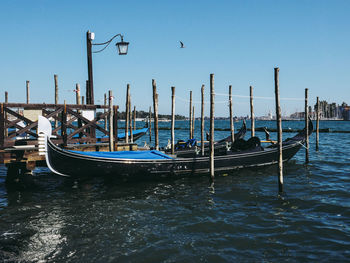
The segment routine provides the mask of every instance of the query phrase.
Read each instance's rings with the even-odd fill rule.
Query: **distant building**
[[[350,120],[350,106],[348,106],[344,101],[341,105],[337,105],[335,102],[329,104],[327,101],[320,101],[319,104],[320,119],[325,119],[342,120],[340,119],[346,120]],[[305,113],[303,112],[296,112],[290,115],[291,120],[292,119],[301,119],[305,118]],[[310,105],[308,109],[310,116],[311,117],[315,119],[316,117],[317,104],[315,104],[312,112],[312,108]]]
[[[342,107],[342,114],[343,120],[350,120],[350,106],[346,106]]]

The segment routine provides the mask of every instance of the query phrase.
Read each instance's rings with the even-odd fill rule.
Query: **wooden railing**
[[[56,137],[55,142],[61,144],[66,145],[69,143],[93,143],[97,141],[108,141],[109,131],[100,126],[97,122],[103,119],[106,120],[109,113],[108,106],[102,105],[79,105],[57,104],[34,104],[12,103],[0,103],[0,149],[2,149],[15,145],[18,136],[23,136],[26,138],[30,138],[35,140],[38,136],[36,131],[38,126],[38,122],[24,116],[27,111],[36,110],[38,113],[54,122],[56,126],[53,127],[53,133]],[[90,120],[83,116],[83,112],[87,110],[91,110],[95,111],[99,109],[105,109],[98,114],[94,114],[94,119]],[[114,106],[114,123],[117,124],[117,112],[118,106]],[[96,130],[107,136],[103,138],[96,138]]]

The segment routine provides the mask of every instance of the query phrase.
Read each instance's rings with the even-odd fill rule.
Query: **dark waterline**
[[[277,194],[277,171],[275,166],[264,168],[235,171],[231,174],[218,176],[212,186],[206,176],[123,182],[113,179],[90,179],[76,183],[68,179],[53,175],[45,168],[36,169],[34,177],[35,187],[18,191],[7,189],[5,185],[6,168],[0,166],[0,262],[198,262],[267,261],[303,262],[307,261],[348,262],[350,257],[350,176],[349,160],[350,141],[348,134],[320,134],[320,151],[315,153],[314,134],[310,139],[310,165],[304,165],[304,148],[285,167],[285,194],[279,198]],[[303,122],[286,122],[283,128],[303,128]],[[160,142],[165,145],[169,136],[169,131],[160,132]],[[335,129],[349,129],[344,122],[331,122]],[[178,131],[177,139],[187,138],[187,131]],[[228,127],[228,122],[217,120],[216,127]],[[216,132],[217,139],[227,136],[227,132]],[[275,125],[271,122],[258,122],[257,126]],[[140,142],[148,141],[147,135]],[[256,133],[263,139],[263,133]],[[241,124],[235,123],[238,129]]]

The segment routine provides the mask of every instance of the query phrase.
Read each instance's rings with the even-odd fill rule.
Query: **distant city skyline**
[[[261,116],[275,113],[273,67],[280,67],[280,87],[282,114],[287,115],[304,109],[304,89],[309,88],[309,104],[313,106],[317,98],[339,104],[350,99],[347,85],[350,81],[350,37],[348,33],[350,2],[346,1],[215,1],[151,1],[118,2],[114,1],[44,1],[5,0],[0,2],[1,55],[0,76],[0,101],[4,101],[4,92],[9,91],[9,102],[25,102],[25,81],[30,80],[31,103],[54,103],[54,74],[58,74],[59,92],[59,102],[75,103],[75,84],[79,82],[84,96],[87,71],[85,34],[88,29],[95,33],[95,42],[105,42],[116,33],[123,33],[125,41],[130,42],[128,56],[118,56],[114,43],[101,53],[93,55],[95,104],[103,104],[103,95],[112,88],[116,103],[124,110],[125,104],[126,84],[131,84],[132,103],[139,110],[147,110],[152,104],[152,79],[156,79],[159,96],[159,113],[169,114],[171,110],[171,86],[176,86],[176,113],[187,117],[189,93],[192,89],[196,116],[199,116],[200,86],[205,83],[206,101],[209,101],[209,74],[214,72],[216,97],[215,114],[218,118],[228,116],[227,98],[228,86],[233,85],[234,103],[234,116],[244,116],[249,114],[249,87],[254,86],[254,103],[256,116]],[[209,116],[209,106],[207,102],[205,115]],[[186,48],[180,48],[179,41],[183,42]]]

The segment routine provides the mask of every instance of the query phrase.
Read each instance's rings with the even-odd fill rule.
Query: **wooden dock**
[[[64,148],[82,151],[109,151],[109,130],[107,125],[99,125],[101,120],[103,122],[110,113],[110,106],[106,105],[52,104],[8,103],[0,103],[0,164],[5,164],[8,168],[8,176],[10,172],[15,175],[22,174],[31,174],[35,167],[40,166],[46,166],[45,156],[39,155],[38,148],[38,136],[37,132],[38,124],[38,114],[47,118],[52,122],[54,127],[52,132],[55,137],[54,142]],[[120,143],[117,139],[117,129],[113,129],[114,145],[114,150],[137,150],[137,144],[133,143]],[[112,122],[116,125],[118,116],[118,105],[111,108],[114,112]],[[96,130],[103,134],[102,138],[96,137]],[[97,109],[101,111],[96,113]]]

